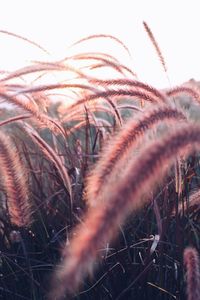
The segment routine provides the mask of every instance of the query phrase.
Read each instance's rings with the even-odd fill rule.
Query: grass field
[[[123,64],[109,53],[95,52],[86,52],[66,57],[62,61],[50,62],[37,62],[11,73],[1,71],[0,84],[0,100],[3,105],[0,112],[0,292],[2,299],[50,299],[104,300],[111,299],[185,299],[192,300],[200,299],[199,255],[200,245],[199,235],[200,231],[200,167],[199,163],[200,135],[200,88],[194,79],[182,85],[159,90],[138,80],[134,70]],[[161,51],[148,25],[144,21],[144,28],[157,54],[167,78],[167,67]],[[109,38],[129,55],[127,47],[115,37],[103,35],[98,35],[81,39],[77,44],[90,40]],[[49,76],[55,79],[52,83],[48,83]]]

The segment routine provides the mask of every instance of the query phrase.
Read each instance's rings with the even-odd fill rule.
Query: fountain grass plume
[[[183,94],[187,94],[192,97],[193,100],[199,103],[200,103],[200,92],[196,89],[192,88],[194,87],[182,86],[178,86],[176,87],[175,87],[171,89],[166,91],[166,95],[169,97],[174,97],[179,96]]]
[[[143,22],[143,25],[154,47],[161,62],[164,72],[167,73],[167,69],[165,61],[159,46],[150,28],[146,22]]]
[[[69,107],[70,110],[75,109],[75,108],[88,102],[89,101],[93,101],[100,98],[115,97],[125,96],[133,98],[133,97],[137,99],[146,101],[152,103],[159,103],[158,98],[154,97],[148,93],[143,92],[145,91],[141,91],[131,90],[130,88],[128,89],[110,89],[107,91],[101,91],[97,93],[90,95],[87,96],[79,100],[75,103],[70,106]]]
[[[6,94],[3,90],[3,93],[1,90],[0,94],[0,98],[1,98],[8,103],[12,104],[25,111],[31,114],[32,116],[36,121],[38,126],[43,126],[50,129],[51,130],[55,133],[61,133],[64,135],[65,133],[59,122],[56,121],[52,119],[52,118],[45,114],[40,112],[38,107],[34,105],[34,103],[29,101],[28,103],[27,103],[21,99],[17,98],[17,97]]]
[[[187,300],[196,300],[200,299],[200,282],[199,257],[198,253],[196,249],[192,247],[187,247],[184,251],[184,262],[186,270],[187,293]]]
[[[18,152],[16,148],[9,137],[0,131],[0,158],[1,178],[4,188],[6,196],[6,202],[11,223],[16,226],[21,227],[29,227],[33,221],[32,214],[33,213],[32,204],[30,198],[27,180],[27,174],[22,162],[20,159]]]
[[[113,169],[116,169],[120,162],[124,163],[123,162],[126,155],[128,155],[129,150],[133,148],[146,131],[154,126],[158,125],[158,123],[166,121],[169,122],[171,121],[176,122],[180,120],[186,120],[185,116],[181,111],[174,108],[163,106],[159,106],[141,114],[138,120],[133,119],[128,122],[121,131],[113,138],[111,138],[109,144],[107,144],[98,162],[89,175],[86,181],[86,193],[85,195],[89,205],[93,205],[96,203],[98,195],[100,194],[110,175],[112,176]]]
[[[165,94],[153,87],[140,81],[125,78],[121,78],[119,79],[104,80],[98,79],[91,79],[90,82],[95,84],[99,84],[103,86],[123,86],[128,86],[129,88],[140,89],[152,94],[154,96],[164,103],[166,103],[168,100]]]

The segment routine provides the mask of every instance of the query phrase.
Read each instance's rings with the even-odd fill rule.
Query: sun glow
[[[14,70],[29,65],[33,60],[48,61],[54,61],[59,60],[75,52],[79,53],[88,51],[103,52],[114,56],[137,73],[139,79],[157,87],[167,87],[169,83],[163,71],[158,58],[144,30],[142,22],[146,21],[151,28],[157,40],[165,58],[168,69],[168,74],[172,85],[184,82],[192,78],[199,79],[200,71],[199,61],[200,45],[197,40],[199,24],[197,1],[169,1],[164,3],[157,0],[152,2],[143,0],[139,1],[92,1],[88,0],[82,1],[75,0],[70,2],[66,1],[52,2],[44,0],[42,2],[28,1],[13,2],[9,0],[1,4],[0,17],[0,41],[1,47],[0,66],[1,72]],[[127,55],[126,51],[115,42],[108,39],[101,39],[91,40],[71,48],[69,46],[81,38],[96,34],[103,34],[112,35],[121,40],[129,49],[131,57]],[[4,30],[23,36],[37,43],[49,52],[46,52],[38,47],[12,36],[5,34]]]

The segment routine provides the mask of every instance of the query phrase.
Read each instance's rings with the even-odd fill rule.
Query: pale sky
[[[90,42],[87,50],[97,51],[102,50],[117,57],[118,59],[132,67],[140,79],[156,87],[165,87],[170,86],[163,71],[154,49],[143,28],[142,21],[146,21],[154,34],[162,52],[169,70],[168,74],[172,85],[178,84],[193,78],[200,81],[200,4],[200,0],[134,0],[98,0],[56,0],[16,0],[1,0],[0,5],[0,30],[6,30],[26,37],[38,43],[52,53],[51,58],[63,58],[67,52],[67,46],[81,38],[94,34],[111,34],[122,40],[129,48],[132,56],[131,60],[117,44],[102,40],[98,43]],[[12,37],[0,33],[0,69],[16,69],[35,59],[50,59],[38,50],[23,42]],[[84,52],[86,45],[79,49]]]

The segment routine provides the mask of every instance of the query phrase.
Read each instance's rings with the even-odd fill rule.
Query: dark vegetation
[[[9,74],[2,72],[0,80],[0,101],[10,105],[10,109],[2,107],[0,117],[0,298],[5,300],[16,299],[69,299],[84,300],[95,299],[100,300],[115,299],[200,299],[199,269],[200,231],[200,168],[199,164],[200,130],[199,120],[200,92],[198,85],[194,81],[161,91],[137,80],[136,74],[110,54],[95,52],[86,52],[67,57],[61,61],[53,62],[38,62]],[[144,22],[144,27],[156,51],[167,77],[167,69],[164,59],[156,41],[148,25]],[[113,37],[104,35],[96,35],[82,40],[74,45],[90,40],[109,38],[130,55],[124,43]],[[47,84],[43,79],[50,74],[58,75],[64,73],[65,80]],[[94,71],[113,69],[113,78],[99,79]],[[34,81],[27,80],[30,74],[36,76]],[[23,39],[44,51],[39,45]]]

